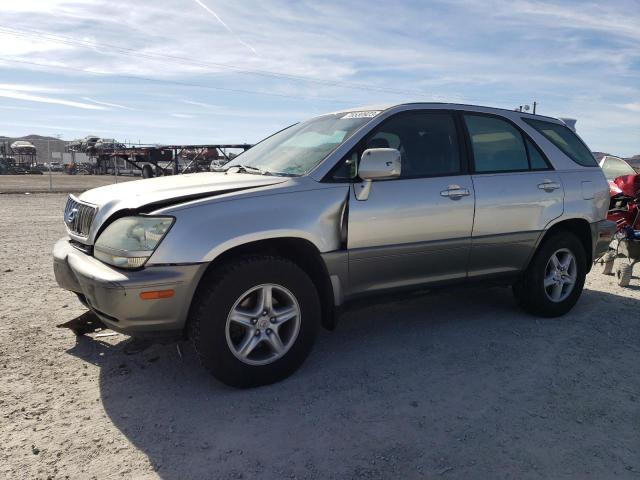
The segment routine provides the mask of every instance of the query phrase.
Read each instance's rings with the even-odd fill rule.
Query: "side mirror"
[[[358,169],[358,173],[363,182],[354,186],[356,199],[360,201],[364,201],[368,199],[372,184],[372,180],[377,179],[388,179],[400,177],[401,171],[401,154],[397,149],[387,148],[372,148],[364,151]]]
[[[360,178],[364,180],[385,179],[396,178],[400,176],[401,172],[401,154],[397,149],[389,148],[372,148],[364,151],[359,165],[358,172]]]

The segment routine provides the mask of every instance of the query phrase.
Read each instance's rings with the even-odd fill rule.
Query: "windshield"
[[[325,157],[346,140],[357,130],[371,120],[380,111],[366,111],[335,114],[318,117],[289,127],[264,140],[226,164],[225,169],[234,166],[250,167],[262,173],[298,176],[306,174],[319,164]],[[247,173],[255,173],[248,169]]]
[[[608,157],[604,159],[602,167],[604,173],[607,180],[613,180],[619,176],[628,175],[635,175],[636,173],[634,169],[626,162],[618,158]]]

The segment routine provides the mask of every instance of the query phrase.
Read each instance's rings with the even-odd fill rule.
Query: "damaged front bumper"
[[[192,298],[200,278],[206,268],[206,264],[170,265],[150,265],[141,270],[131,271],[114,268],[77,249],[70,243],[68,238],[63,238],[55,244],[53,253],[55,278],[60,287],[79,294],[105,325],[116,331],[132,335],[166,335],[181,334],[184,328]],[[146,291],[163,291],[174,290],[170,298],[142,299],[140,295]]]

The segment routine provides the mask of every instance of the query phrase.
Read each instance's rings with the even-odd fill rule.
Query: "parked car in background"
[[[17,164],[16,164],[9,166],[8,173],[14,175],[23,175],[27,174],[28,170],[25,166]]]
[[[532,314],[547,317],[563,315],[577,303],[593,260],[606,251],[616,225],[604,219],[609,205],[607,181],[592,154],[579,137],[560,120],[508,110],[452,104],[416,103],[346,110],[314,118],[279,131],[225,165],[224,171],[146,180],[102,187],[69,197],[64,214],[68,235],[56,244],[53,252],[56,280],[61,287],[74,292],[109,328],[132,335],[173,335],[189,337],[203,365],[224,383],[244,388],[273,382],[287,377],[301,365],[311,349],[320,325],[333,329],[338,310],[358,298],[393,291],[480,281],[510,284],[519,306]]]
[[[34,175],[42,175],[43,173],[43,165],[33,165],[29,167],[29,168],[26,172],[27,174]]]
[[[636,157],[632,158],[630,158],[626,159],[626,162],[638,173],[640,173],[640,158]]]
[[[621,158],[609,155],[605,155],[600,161],[599,164],[603,171],[607,180],[611,182],[616,178],[625,175],[635,175],[637,172],[628,162]]]

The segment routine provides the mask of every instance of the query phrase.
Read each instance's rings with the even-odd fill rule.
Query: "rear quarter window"
[[[587,147],[572,130],[564,125],[535,119],[523,118],[524,121],[540,133],[576,163],[582,166],[591,167],[598,167],[597,162]]]

